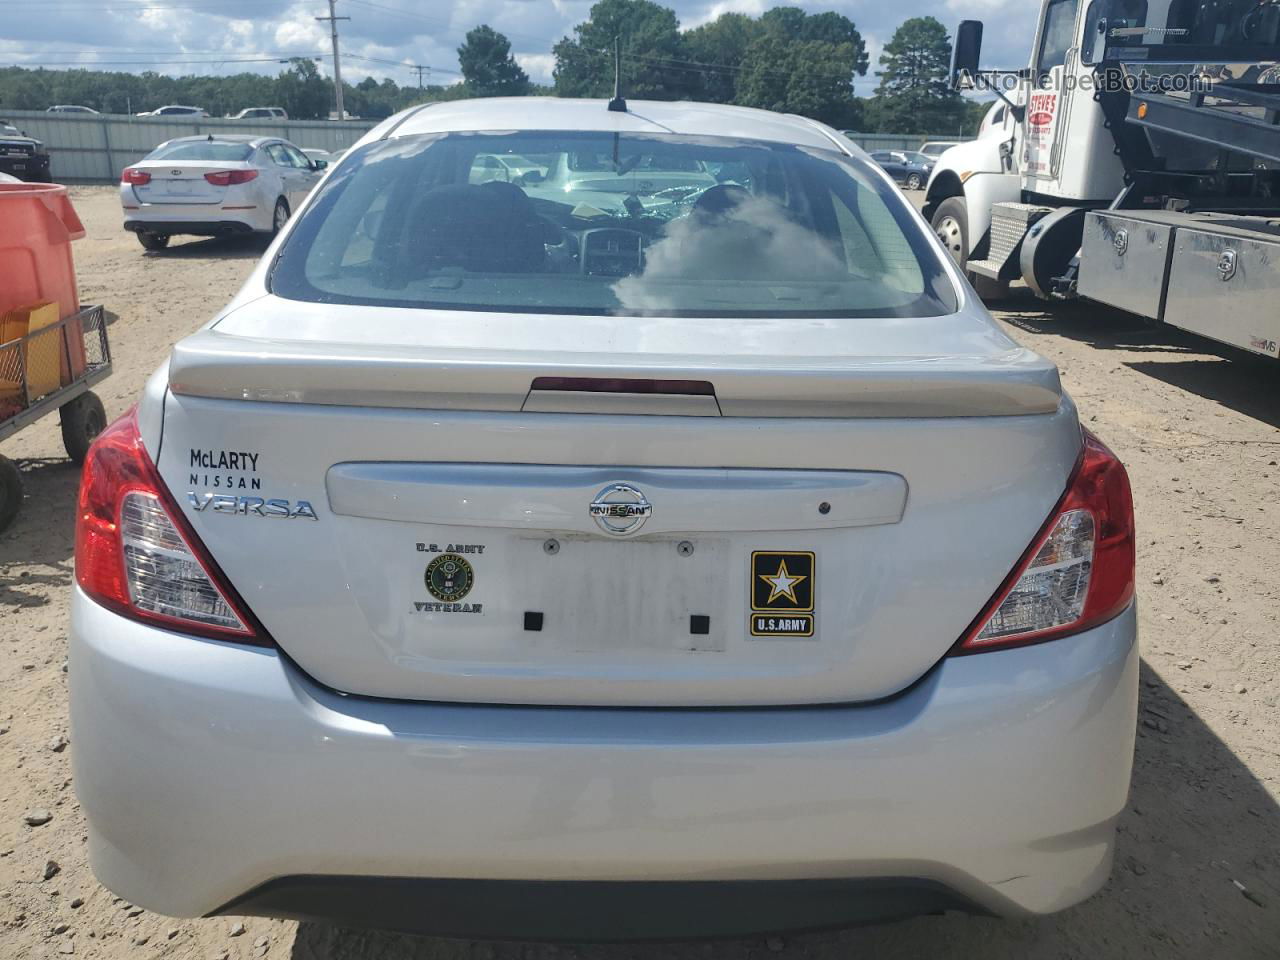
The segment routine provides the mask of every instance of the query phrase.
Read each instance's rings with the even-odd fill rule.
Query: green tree
[[[292,119],[324,119],[330,112],[334,96],[331,83],[321,76],[314,62],[308,58],[296,58],[291,60],[289,69],[281,73],[276,80],[276,95],[279,105],[284,107]]]
[[[520,96],[528,93],[530,82],[527,75],[514,59],[508,39],[487,25],[480,25],[467,33],[463,44],[457,50],[464,81],[474,96]]]
[[[732,103],[737,99],[738,80],[748,47],[763,33],[764,29],[760,21],[739,13],[725,13],[716,19],[685,33],[684,42],[689,61],[710,66],[698,70],[699,85],[697,97],[711,102]]]
[[[868,60],[864,41],[851,20],[833,12],[810,17],[797,8],[781,7],[769,10],[760,18],[761,34],[747,46],[737,82],[736,103],[808,116],[844,128],[860,126],[862,109],[853,95],[853,77],[867,70]]]
[[[963,123],[965,108],[962,100],[949,84],[951,43],[944,26],[932,16],[907,19],[896,31],[880,57],[881,70],[876,73],[881,78],[869,113],[877,131],[890,133],[930,133],[954,129]]]
[[[674,11],[648,0],[599,0],[592,7],[587,21],[574,26],[574,38],[565,37],[555,44],[555,93],[560,96],[603,97],[611,95],[614,83],[614,39],[619,36],[622,52],[622,88],[624,96],[639,99],[673,100],[687,96],[697,88],[697,73],[672,62],[687,60],[684,43]]]

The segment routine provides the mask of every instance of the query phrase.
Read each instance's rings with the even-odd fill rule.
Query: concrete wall
[[[142,118],[119,115],[66,114],[29,111],[4,111],[0,108],[0,116],[45,144],[51,154],[51,167],[54,181],[65,183],[117,183],[122,169],[142,158],[159,144],[175,137],[205,134],[245,134],[282,137],[302,148],[316,148],[330,151],[350,147],[377,121],[295,121],[253,120],[237,121],[208,118]]]

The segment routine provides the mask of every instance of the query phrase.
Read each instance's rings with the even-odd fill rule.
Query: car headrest
[[[460,184],[440,186],[425,193],[414,207],[409,231],[411,257],[430,269],[457,267],[476,272],[527,272],[537,269],[545,260],[545,226],[534,212],[528,197],[514,184],[492,182],[481,185]]]

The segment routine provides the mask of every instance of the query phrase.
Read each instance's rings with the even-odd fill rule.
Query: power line
[[[343,91],[341,77],[339,46],[339,37],[337,24],[339,20],[351,20],[348,16],[337,16],[335,9],[335,0],[328,0],[329,12],[329,17],[315,17],[314,19],[321,22],[329,22],[331,30],[334,82],[337,117],[339,121],[346,120],[343,101]]]
[[[38,61],[7,61],[5,65],[13,67],[29,68],[34,64],[38,66],[69,66],[88,67],[122,65],[149,66],[176,65],[203,65],[214,66],[222,64],[249,63],[279,63],[286,62],[290,59],[317,59],[309,55],[295,55],[286,56],[278,55],[248,58],[226,57],[199,60],[162,58],[149,60],[128,59],[124,60],[47,60],[42,58]]]

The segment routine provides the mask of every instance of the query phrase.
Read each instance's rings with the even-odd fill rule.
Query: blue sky
[[[64,67],[76,64],[136,72],[149,68],[172,74],[217,74],[249,70],[277,73],[281,55],[328,55],[328,26],[313,19],[328,12],[326,0],[0,0],[0,64]],[[365,76],[390,77],[402,85],[417,81],[407,63],[431,66],[429,82],[444,83],[458,80],[456,49],[469,29],[484,22],[508,36],[518,59],[535,81],[549,82],[553,63],[550,46],[588,16],[590,0],[338,0],[338,14],[352,18],[341,23],[344,79],[357,82]],[[874,71],[878,54],[900,22],[910,16],[933,14],[951,29],[963,17],[986,21],[985,62],[1001,67],[1025,65],[1038,4],[1024,0],[902,0],[831,0],[792,3],[814,13],[833,9],[853,19],[869,45]],[[779,3],[768,0],[674,0],[666,5],[675,9],[684,29],[696,26],[730,10],[756,15]],[[877,81],[871,71],[856,84],[859,94],[869,94]],[[328,60],[320,67],[328,75]]]

